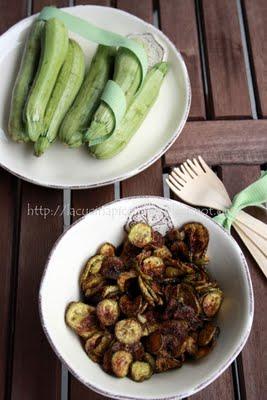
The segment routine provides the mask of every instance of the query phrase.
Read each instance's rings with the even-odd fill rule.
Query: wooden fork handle
[[[244,225],[252,231],[253,231],[257,234],[263,238],[267,240],[267,224],[264,223],[258,219],[243,211],[240,211],[236,218],[236,220]]]
[[[254,243],[244,232],[240,227],[241,226],[235,223],[234,222],[234,227],[242,240],[248,249],[260,268],[267,279],[267,258],[259,249]]]

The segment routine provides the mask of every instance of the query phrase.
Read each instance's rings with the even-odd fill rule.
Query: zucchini
[[[79,147],[83,142],[83,137],[85,129],[88,127],[93,114],[99,103],[102,92],[110,75],[111,69],[113,66],[113,60],[115,52],[114,48],[107,46],[100,45],[98,48],[96,53],[93,58],[88,72],[76,98],[72,106],[66,115],[61,125],[59,133],[59,137],[61,141],[71,147]]]
[[[126,104],[128,105],[140,85],[141,79],[141,67],[137,58],[131,51],[125,48],[120,48],[115,59],[113,79],[120,87],[124,93],[126,98]],[[85,135],[85,140],[89,142],[97,138],[108,136],[112,133],[115,123],[113,113],[109,106],[102,100],[94,115],[90,126]]]
[[[66,113],[73,102],[81,86],[84,77],[85,67],[85,61],[83,52],[78,43],[73,40],[69,40],[68,52],[64,63],[59,74],[54,88],[46,110],[44,123],[45,129],[34,144],[34,152],[36,156],[40,156],[49,146],[49,145],[55,141],[60,125]]]
[[[28,135],[33,142],[35,142],[44,130],[44,120],[46,108],[53,90],[59,72],[65,60],[68,48],[68,32],[63,22],[54,18],[46,21],[42,37],[42,42],[41,57],[36,76],[27,101],[25,112],[25,117]]]
[[[90,151],[93,156],[99,159],[106,159],[111,158],[120,152],[127,145],[131,138],[139,128],[156,100],[163,80],[168,70],[168,65],[166,62],[162,62],[155,65],[148,73],[141,89],[133,99],[119,127],[114,132],[111,137],[104,142],[100,144],[90,147]]]
[[[13,140],[19,142],[29,142],[29,137],[26,131],[23,119],[23,112],[27,97],[37,69],[41,50],[41,35],[45,22],[37,20],[34,24],[27,39],[22,58],[17,78],[13,89],[11,103],[8,125],[8,132]]]

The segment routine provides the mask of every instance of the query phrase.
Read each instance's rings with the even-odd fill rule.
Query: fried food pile
[[[132,226],[123,244],[116,249],[112,244],[106,243],[101,246],[97,254],[89,259],[80,276],[80,284],[84,300],[70,303],[66,311],[66,322],[82,339],[85,350],[91,360],[101,365],[104,371],[120,378],[128,376],[138,383],[150,378],[153,373],[158,373],[180,367],[188,359],[198,359],[207,355],[213,349],[220,329],[212,322],[222,304],[223,294],[215,281],[211,279],[206,269],[208,258],[206,254],[209,240],[209,233],[201,223],[187,223],[180,229],[172,229],[163,236],[145,223],[137,223]]]

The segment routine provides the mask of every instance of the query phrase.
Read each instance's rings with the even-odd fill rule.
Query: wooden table
[[[35,186],[20,180],[0,169],[0,264],[0,400],[99,400],[104,398],[88,390],[70,375],[55,356],[42,331],[38,314],[37,299],[40,280],[46,258],[54,242],[66,226],[83,213],[119,197],[148,194],[169,196],[163,185],[163,176],[172,166],[183,162],[186,158],[201,154],[217,172],[232,196],[257,178],[267,158],[267,52],[265,47],[267,34],[267,0],[201,0],[120,0],[114,1],[104,0],[94,1],[76,0],[74,4],[96,4],[121,8],[159,26],[167,34],[184,56],[189,71],[192,88],[192,104],[188,123],[180,137],[163,158],[141,174],[118,184],[92,190],[74,191],[70,195],[69,191],[55,190]],[[189,400],[229,400],[236,399],[263,400],[266,396],[266,376],[264,372],[264,350],[266,353],[266,281],[250,255],[243,249],[249,264],[255,295],[255,316],[252,332],[244,349],[232,366],[211,385]],[[38,12],[44,5],[55,4],[60,7],[71,5],[68,1],[22,0],[0,0],[0,33],[31,13]],[[259,218],[267,218],[260,210],[255,212]],[[44,208],[52,210],[49,215],[44,216]],[[68,213],[68,199],[71,199],[71,209]],[[37,211],[30,211],[37,206]]]

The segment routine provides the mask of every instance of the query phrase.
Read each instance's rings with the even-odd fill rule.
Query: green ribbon
[[[264,171],[259,179],[255,182],[250,185],[239,193],[234,196],[231,207],[227,209],[223,212],[217,216],[213,218],[216,222],[223,226],[226,230],[230,231],[231,226],[239,212],[243,209],[249,206],[260,206],[267,201],[267,171]]]
[[[52,18],[56,18],[62,21],[70,31],[74,32],[86,39],[102,45],[117,47],[123,47],[128,49],[134,53],[140,63],[141,69],[141,76],[142,76],[139,89],[142,85],[148,69],[148,62],[146,53],[142,45],[133,40],[113,32],[102,29],[78,17],[74,16],[55,7],[44,7],[38,18],[44,20],[48,20]],[[114,129],[120,122],[123,117],[126,110],[126,101],[124,93],[116,83],[110,80],[103,93],[102,98],[108,105],[111,109],[113,113],[115,122]]]

